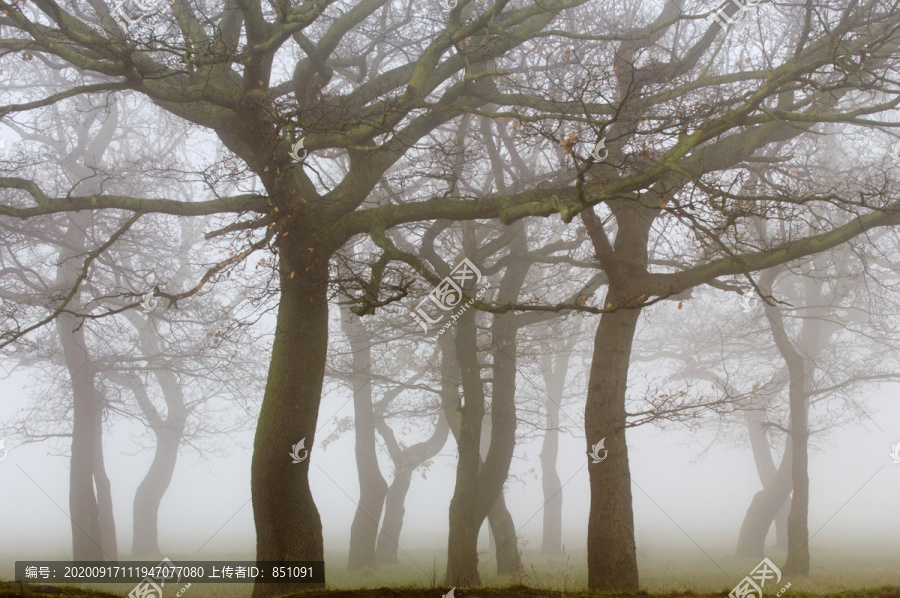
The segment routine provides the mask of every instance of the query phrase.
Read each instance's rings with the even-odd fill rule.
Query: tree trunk
[[[785,451],[779,467],[775,469],[768,438],[762,425],[765,419],[764,412],[761,408],[745,411],[745,418],[758,473],[764,489],[754,495],[741,526],[735,554],[739,556],[758,558],[765,556],[765,540],[769,530],[789,498],[791,491],[791,442],[789,437],[785,445]]]
[[[511,515],[508,510],[502,491],[488,515],[490,537],[494,540],[496,547],[491,549],[496,551],[498,575],[512,575],[520,572],[522,568],[521,557],[518,546],[515,526]]]
[[[755,494],[748,509],[742,524],[736,550],[736,556],[759,558],[765,557],[765,540],[769,530],[787,504],[791,491],[791,469],[792,453],[789,440],[781,464],[774,477],[764,489]]]
[[[478,571],[477,542],[478,534],[486,513],[479,517],[477,499],[481,464],[480,445],[482,421],[485,413],[484,394],[477,351],[475,322],[474,311],[469,309],[457,320],[456,343],[456,357],[459,364],[465,401],[461,408],[462,416],[457,442],[459,454],[455,488],[449,509],[448,558],[444,585],[455,587],[465,587],[482,585]]]
[[[73,393],[73,424],[70,466],[70,486],[69,501],[73,546],[73,560],[89,560],[100,561],[106,559],[102,547],[102,537],[99,516],[99,510],[94,485],[94,469],[98,438],[100,432],[101,415],[96,394],[94,366],[90,361],[84,339],[84,328],[79,326],[83,323],[74,315],[62,312],[57,320],[57,328],[72,383]]]
[[[792,449],[792,498],[788,521],[788,553],[782,572],[786,574],[807,576],[809,572],[809,548],[808,515],[809,493],[808,459],[808,419],[806,386],[807,370],[804,358],[797,350],[785,331],[783,318],[779,309],[766,305],[765,311],[775,343],[788,368],[789,376],[790,433]],[[766,277],[762,282],[767,292],[771,295],[771,277]]]
[[[588,581],[590,590],[635,592],[639,590],[639,584],[635,544],[630,473],[625,432],[626,417],[625,400],[629,364],[634,334],[641,310],[635,308],[603,313],[595,337],[585,413],[585,430],[589,452],[593,445],[604,439],[608,457],[599,463],[592,463],[588,456],[591,496],[588,530]],[[617,297],[611,280],[607,301],[617,305],[624,297]]]
[[[154,428],[156,440],[156,448],[153,460],[144,478],[136,490],[133,505],[133,540],[132,553],[134,558],[157,558],[162,556],[158,541],[158,518],[161,501],[170,484],[177,460],[179,446],[183,432],[183,423],[180,431],[169,422],[171,413],[163,428]]]
[[[342,312],[342,325],[352,350],[352,360],[350,376],[354,409],[355,451],[360,492],[357,507],[350,531],[349,568],[376,567],[376,541],[379,533],[378,526],[387,493],[387,485],[381,473],[377,458],[372,387],[371,340],[365,327],[356,315],[346,309]]]
[[[790,510],[788,517],[788,555],[783,570],[784,574],[808,576],[810,563],[808,519],[809,492],[808,457],[808,416],[806,395],[803,388],[804,376],[800,375],[797,382],[792,374],[790,389],[791,436],[793,447],[792,470],[793,491]],[[803,367],[801,357],[800,367],[802,373]]]
[[[562,524],[562,486],[557,470],[557,462],[559,447],[559,438],[560,410],[569,363],[583,321],[579,314],[574,330],[560,351],[554,357],[546,353],[542,359],[542,372],[547,393],[544,402],[547,418],[540,457],[544,504],[543,513],[543,527],[541,551],[543,555],[561,554],[562,550],[561,528]]]
[[[790,507],[790,500],[786,499],[784,502],[775,519],[776,539],[776,549],[781,552],[786,552],[788,547],[788,542],[787,523]]]
[[[456,486],[450,507],[450,531],[448,539],[448,559],[445,586],[462,587],[481,584],[477,568],[477,537],[483,521],[500,497],[507,478],[515,446],[516,415],[515,400],[516,355],[518,326],[515,313],[494,314],[491,329],[492,378],[490,447],[482,465],[480,451],[481,430],[485,409],[485,397],[476,340],[475,310],[470,309],[465,312],[457,323],[456,358],[459,364],[465,401],[462,411],[462,422],[457,440],[459,455]],[[501,303],[515,301],[522,287],[529,268],[527,261],[521,260],[508,265],[495,300]],[[505,523],[499,522],[505,534],[512,533],[513,537],[494,538],[506,551],[505,566],[520,567],[514,526],[511,533]],[[510,244],[511,250],[527,251],[526,235],[518,234]],[[524,223],[517,223],[520,232],[524,233]]]
[[[105,464],[103,455],[102,432],[102,417],[99,423],[95,447],[94,462],[94,482],[97,493],[99,526],[102,551],[109,560],[114,561],[118,560],[117,541],[110,482],[105,470]]]
[[[73,313],[80,309],[80,291],[76,291],[66,310],[57,317],[56,326],[73,389],[73,418],[69,500],[73,547],[73,560],[116,560],[115,531],[110,486],[103,467],[102,448],[102,400],[96,388],[96,369],[85,341],[85,321]],[[67,244],[60,252],[57,270],[56,284],[65,287],[75,284],[81,269],[82,261],[77,257],[85,251],[86,234],[93,216],[89,213],[77,213],[69,216],[65,237]],[[100,496],[100,504],[95,493],[95,480]]]
[[[377,543],[375,551],[376,563],[380,565],[389,565],[399,563],[398,553],[400,536],[402,529],[405,512],[405,499],[411,483],[412,469],[404,470],[397,468],[395,463],[395,470],[392,482],[388,488],[385,502],[383,523],[377,539]]]
[[[309,467],[315,453],[314,446],[317,419],[324,377],[328,335],[328,254],[320,248],[303,247],[296,239],[298,230],[292,240],[280,243],[279,268],[281,294],[269,373],[256,431],[251,469],[251,486],[257,542],[257,561],[324,561],[322,525],[309,485]],[[323,587],[324,584],[258,583],[254,585],[253,598],[267,598],[298,591]],[[301,463],[293,464],[290,454],[292,446],[304,439],[308,455]]]
[[[431,437],[406,449],[402,450],[380,412],[376,420],[376,426],[384,439],[394,463],[394,476],[386,497],[383,524],[378,536],[375,552],[377,564],[393,564],[399,562],[398,555],[399,544],[405,510],[404,504],[410,485],[412,475],[421,464],[437,455],[446,443],[450,426],[442,408],[438,415],[438,420]]]
[[[557,462],[559,442],[559,406],[549,400],[545,402],[547,413],[547,429],[545,430],[540,458],[544,504],[543,513],[543,528],[541,550],[542,555],[556,555],[562,552],[561,528],[562,524],[562,486],[557,470]]]

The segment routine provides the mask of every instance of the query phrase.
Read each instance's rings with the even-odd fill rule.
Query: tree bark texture
[[[315,433],[324,377],[328,334],[328,253],[319,247],[305,247],[295,240],[281,244],[279,268],[281,294],[269,373],[255,437],[251,471],[251,485],[257,540],[257,561],[324,561],[321,518],[312,497],[309,484],[309,469],[315,455]],[[252,598],[266,598],[313,588],[310,584],[270,584],[256,582]],[[290,450],[304,438],[308,457],[298,464],[292,462]]]

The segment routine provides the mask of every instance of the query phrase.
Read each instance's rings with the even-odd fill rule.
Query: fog
[[[635,519],[638,550],[695,551],[731,548],[752,495],[761,488],[749,449],[731,438],[714,439],[714,434],[638,428],[628,432],[635,497]],[[874,420],[851,426],[818,442],[810,462],[811,505],[810,516],[813,548],[838,546],[852,554],[852,548],[879,545],[896,550],[900,529],[900,512],[895,501],[900,492],[900,464],[893,468],[889,453],[900,427],[898,388],[891,386],[865,398]],[[225,442],[229,455],[203,462],[190,455],[181,460],[160,511],[160,535],[163,552],[213,559],[223,554],[252,553],[255,537],[248,489],[252,432],[244,432]],[[0,466],[4,491],[0,495],[0,520],[3,532],[4,577],[12,577],[12,560],[46,558],[71,559],[69,521],[67,517],[68,463],[64,457],[51,457],[44,445],[17,446]],[[352,438],[347,435],[311,457],[328,475],[313,466],[310,477],[315,499],[321,511],[327,551],[345,552],[359,491],[355,475]],[[447,520],[433,513],[446,513],[453,490],[455,451],[448,443],[425,479],[417,476],[410,491],[402,546],[413,563],[419,548],[446,550]],[[129,429],[122,425],[106,436],[107,466],[113,480],[119,545],[129,544],[133,495],[151,460],[149,453],[127,456]],[[563,539],[568,550],[584,551],[589,500],[587,473],[582,466],[582,440],[566,437],[559,457],[560,476],[564,481]],[[507,499],[522,540],[532,547],[541,545],[540,481],[527,473],[538,464],[533,446],[527,446],[513,465],[510,476],[523,481],[509,483]],[[3,417],[24,403],[23,380],[4,381]],[[353,414],[344,394],[325,398],[322,411],[339,415]],[[482,529],[481,548],[487,552],[487,529]],[[431,562],[418,562],[427,571]],[[327,431],[327,420],[318,422]],[[390,464],[382,459],[386,473]]]
[[[900,8],[892,2],[709,0],[114,0],[0,2],[0,592],[27,582],[85,583],[120,563],[243,563],[257,572],[228,586],[187,565],[181,588],[149,586],[168,577],[137,568],[129,598],[236,596],[273,598],[296,592],[388,587],[451,597],[491,585],[499,598],[535,593],[729,591],[730,598],[763,598],[900,584],[900,125]],[[84,576],[58,578],[43,561],[91,564]]]

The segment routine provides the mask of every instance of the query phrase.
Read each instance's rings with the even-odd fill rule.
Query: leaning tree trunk
[[[741,526],[735,554],[744,557],[763,558],[765,551],[765,540],[769,530],[788,501],[791,491],[791,440],[787,439],[781,462],[777,470],[772,458],[770,445],[763,425],[765,421],[765,412],[761,407],[744,411],[745,419],[757,470],[763,489],[754,495]]]
[[[399,562],[398,553],[405,509],[405,500],[410,486],[412,475],[421,464],[437,455],[446,443],[450,427],[442,408],[438,416],[438,420],[432,435],[424,441],[402,450],[381,415],[376,421],[376,425],[384,438],[394,463],[394,476],[391,484],[388,488],[385,501],[383,522],[378,537],[375,552],[377,564],[394,564]]]
[[[170,485],[177,462],[179,449],[184,435],[188,413],[185,398],[179,379],[170,369],[154,368],[153,373],[162,392],[166,405],[166,415],[164,419],[149,397],[144,381],[135,373],[124,375],[120,383],[131,389],[138,405],[148,425],[153,431],[156,442],[154,458],[144,478],[136,490],[133,505],[133,528],[132,553],[134,557],[159,558],[162,554],[159,547],[158,521],[161,502]],[[144,355],[160,355],[164,353],[159,338],[150,332],[143,317],[131,312],[127,316],[139,336]]]
[[[607,458],[596,464],[588,457],[591,499],[588,527],[588,581],[590,590],[619,591],[633,592],[639,589],[636,555],[630,474],[625,433],[626,418],[625,401],[628,371],[635,329],[640,315],[640,309],[634,308],[605,313],[601,317],[595,338],[585,411],[585,428],[588,451],[604,438]],[[625,297],[616,297],[612,279],[606,302],[616,305]]]
[[[736,552],[736,556],[759,558],[765,557],[765,540],[773,522],[777,523],[779,515],[787,504],[791,491],[791,469],[792,453],[790,440],[787,441],[782,461],[774,476],[764,488],[755,494],[747,511],[741,527]]]
[[[402,530],[405,511],[405,499],[410,486],[413,469],[407,468],[399,469],[396,462],[393,479],[387,490],[384,509],[384,517],[381,529],[378,536],[375,553],[377,565],[388,565],[400,563],[398,555],[400,534]]]
[[[792,495],[791,506],[788,518],[788,552],[782,573],[805,576],[809,574],[809,546],[808,515],[809,493],[808,458],[808,423],[807,396],[805,389],[807,372],[804,358],[796,349],[785,331],[783,319],[778,309],[767,305],[765,311],[775,343],[788,368],[789,379],[790,430],[792,450]],[[771,289],[766,289],[771,295]]]
[[[154,458],[145,476],[136,491],[133,506],[133,540],[132,553],[135,558],[141,557],[154,558],[161,556],[158,538],[158,519],[161,502],[171,482],[177,460],[179,446],[183,432],[183,425],[180,431],[167,421],[164,427],[154,429],[156,444]]]
[[[348,310],[342,310],[342,325],[351,347],[352,357],[350,377],[354,407],[355,452],[360,493],[354,518],[351,525],[348,568],[353,569],[376,566],[376,543],[378,535],[378,522],[381,518],[387,491],[387,484],[381,473],[377,458],[372,386],[371,351],[371,339],[359,318]]]
[[[497,575],[514,575],[522,570],[521,555],[519,551],[515,526],[511,515],[506,504],[502,491],[488,514],[488,521],[492,537],[496,546],[495,550],[497,562]]]
[[[323,539],[321,519],[309,487],[309,468],[313,457],[316,426],[324,378],[328,335],[328,254],[320,247],[304,247],[296,240],[303,235],[294,229],[292,237],[281,238],[279,271],[281,294],[269,373],[256,431],[251,469],[251,486],[257,542],[257,561],[324,561]],[[256,582],[252,598],[265,598],[320,587],[316,584],[284,583],[280,584]],[[295,465],[290,456],[291,447],[304,439],[308,457]]]

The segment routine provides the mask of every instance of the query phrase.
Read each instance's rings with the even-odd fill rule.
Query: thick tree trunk
[[[281,294],[269,373],[256,431],[251,470],[251,485],[257,541],[257,561],[324,561],[321,519],[309,488],[309,468],[315,454],[315,434],[324,376],[328,334],[328,254],[319,247],[310,248],[293,241],[281,244],[279,269]],[[319,584],[277,584],[255,583],[253,598],[266,598],[318,587]],[[303,439],[309,454],[302,462],[295,464],[290,457],[291,447]]]
[[[387,493],[387,485],[381,473],[377,458],[372,387],[371,340],[364,326],[357,316],[345,309],[342,314],[342,325],[352,350],[352,362],[350,376],[354,409],[355,452],[360,493],[357,507],[350,531],[349,568],[376,567],[376,542],[379,531],[378,526]]]
[[[588,449],[605,438],[605,448],[609,454],[601,463],[592,463],[588,456],[591,496],[588,530],[588,581],[590,590],[635,592],[639,589],[630,476],[625,430],[626,419],[625,404],[628,371],[634,333],[640,314],[640,309],[622,309],[602,315],[595,338],[585,414],[585,427]],[[614,296],[615,290],[611,288],[606,300],[616,305],[622,298]]]

